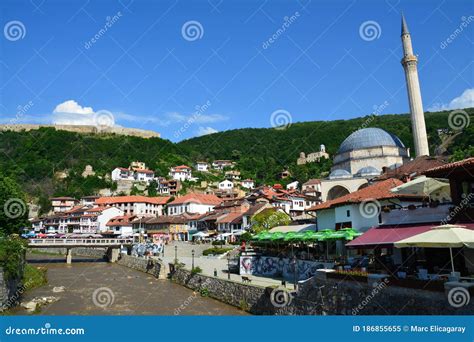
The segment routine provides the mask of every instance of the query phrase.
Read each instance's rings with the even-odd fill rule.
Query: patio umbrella
[[[264,232],[260,232],[262,233],[258,234],[257,241],[269,241],[271,239],[272,233],[270,233],[266,231]]]
[[[286,242],[291,242],[294,237],[295,237],[296,233],[297,232],[289,232],[287,233],[286,233],[283,240]]]
[[[345,240],[349,240],[349,241],[354,239],[354,238],[359,236],[363,234],[352,228],[345,228],[340,230],[344,233],[344,236]]]
[[[280,241],[284,239],[285,235],[284,233],[280,232],[276,232],[274,233],[270,233],[272,234],[270,238],[271,241]]]
[[[420,176],[420,177],[401,185],[391,189],[391,192],[403,194],[408,194],[426,196],[430,196],[432,192],[441,191],[446,192],[448,195],[450,192],[450,185],[447,180],[442,180],[433,178],[429,178],[425,176]]]
[[[462,248],[460,247],[474,248],[474,230],[466,229],[464,226],[452,225],[443,225],[434,227],[430,230],[420,234],[415,235],[411,237],[394,243],[395,247],[399,248],[410,247],[441,248],[449,248],[452,268],[452,272],[454,272],[454,264],[452,252],[452,248]]]

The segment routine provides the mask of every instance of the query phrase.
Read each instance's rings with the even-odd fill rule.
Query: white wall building
[[[192,178],[192,169],[189,167],[185,165],[180,165],[182,166],[178,166],[170,168],[169,176],[176,180],[182,181],[187,180],[191,180]]]
[[[248,189],[253,189],[255,186],[255,184],[253,180],[251,179],[246,179],[241,182],[241,186]]]
[[[234,186],[233,182],[228,180],[223,180],[225,181],[220,182],[218,186],[220,190],[226,190],[231,191],[234,187]]]
[[[133,171],[126,168],[118,167],[114,169],[111,174],[111,178],[113,181],[126,180],[134,180],[134,173]]]
[[[201,161],[197,161],[195,165],[195,169],[200,172],[208,172],[209,170],[209,166],[207,162]]]
[[[193,214],[203,214],[212,211],[214,207],[223,201],[216,196],[209,194],[204,194],[190,193],[186,195],[178,198],[177,198],[172,202],[167,205],[168,215],[174,216],[188,213]]]

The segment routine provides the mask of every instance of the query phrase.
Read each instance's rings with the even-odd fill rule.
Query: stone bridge
[[[120,252],[120,248],[124,246],[131,246],[133,242],[133,239],[123,238],[36,238],[28,240],[28,248],[66,248],[66,261],[69,265],[72,261],[72,248],[97,248],[107,248],[107,256],[110,262],[115,262],[118,260]]]

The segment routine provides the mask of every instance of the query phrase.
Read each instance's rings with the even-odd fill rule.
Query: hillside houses
[[[197,161],[195,165],[196,172],[197,171],[202,172],[209,172],[209,164],[207,162],[203,161]]]
[[[136,195],[134,196],[120,196],[102,197],[97,199],[95,203],[100,207],[105,207],[110,206],[118,208],[126,215],[135,215],[149,217],[153,217],[158,215],[163,215],[163,208],[169,199],[169,197],[149,197]]]
[[[137,161],[133,161],[128,168],[120,167],[116,167],[111,173],[111,179],[114,181],[132,181],[150,183],[155,177],[155,172],[151,170],[147,169],[145,163]]]
[[[168,204],[167,207],[168,215],[172,215],[174,216],[184,214],[203,214],[212,211],[216,205],[220,204],[223,201],[214,195],[206,194],[189,193],[189,194],[177,198],[173,201]]]
[[[225,167],[226,168],[233,168],[235,165],[235,163],[230,160],[214,160],[212,164],[212,168],[215,170],[223,171]]]
[[[169,175],[172,179],[182,181],[187,180],[191,180],[192,178],[192,170],[189,166],[185,165],[181,165],[179,166],[171,167],[169,173]]]
[[[55,197],[50,199],[51,203],[52,211],[55,213],[65,212],[72,209],[73,207],[79,203],[79,201],[71,197]]]

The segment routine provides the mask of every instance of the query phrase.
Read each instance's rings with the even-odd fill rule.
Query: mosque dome
[[[380,175],[381,172],[374,167],[370,166],[369,166],[361,168],[357,171],[356,176],[358,177],[375,176]]]
[[[404,148],[406,147],[404,145],[398,137],[385,131],[385,130],[378,128],[364,128],[354,132],[346,138],[340,146],[338,153],[342,153],[347,152],[354,150],[361,149],[365,149],[373,147],[384,146],[390,146]]]
[[[332,171],[329,176],[329,179],[335,179],[348,178],[352,178],[352,177],[351,173],[343,169],[337,169],[333,171]]]

